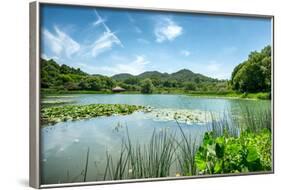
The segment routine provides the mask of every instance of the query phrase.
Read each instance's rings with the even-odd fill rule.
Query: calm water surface
[[[167,121],[157,120],[147,117],[145,113],[141,112],[136,112],[130,115],[120,116],[101,117],[85,120],[63,122],[41,128],[41,164],[42,174],[41,179],[43,184],[49,184],[82,181],[81,172],[84,168],[88,146],[90,150],[88,173],[87,181],[95,181],[103,179],[104,173],[106,150],[114,157],[120,152],[120,147],[122,140],[126,135],[126,126],[133,143],[137,142],[141,144],[146,144],[149,140],[154,130],[159,133],[165,130],[178,133],[178,124],[174,121]],[[263,109],[268,109],[270,106],[270,101],[244,100],[216,98],[193,97],[182,95],[127,95],[123,94],[105,95],[88,95],[65,95],[62,97],[49,97],[48,100],[59,100],[70,99],[74,101],[74,104],[93,104],[97,103],[110,104],[128,104],[150,106],[161,109],[163,108],[197,110],[208,111],[222,115],[225,113],[233,114],[239,114],[240,105],[247,105],[257,112]],[[203,133],[208,130],[208,123],[204,124],[188,124],[180,123],[185,132],[190,134],[195,138],[200,139]],[[171,169],[171,176],[175,176],[178,169],[176,165]]]

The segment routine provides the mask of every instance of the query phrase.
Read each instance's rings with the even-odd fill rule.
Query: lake
[[[49,96],[43,99],[49,101],[68,101],[72,104],[77,104],[81,105],[88,104],[127,104],[149,106],[156,110],[156,114],[140,112],[135,112],[129,115],[115,115],[107,117],[106,116],[83,120],[62,122],[41,127],[41,164],[42,174],[41,179],[43,184],[50,184],[70,182],[78,182],[82,180],[81,173],[85,167],[87,152],[89,147],[89,163],[88,168],[87,181],[98,181],[103,179],[105,164],[106,152],[110,153],[114,159],[120,152],[120,147],[123,139],[127,137],[127,129],[133,143],[147,144],[153,132],[159,133],[166,131],[178,134],[179,124],[187,134],[189,134],[195,139],[200,139],[204,133],[209,129],[209,125],[208,121],[203,122],[201,118],[192,122],[181,122],[177,123],[174,119],[169,117],[168,114],[180,113],[186,110],[200,114],[211,113],[215,115],[219,118],[228,115],[239,117],[241,105],[250,107],[252,111],[257,112],[261,110],[270,108],[271,104],[269,100],[252,100],[215,98],[197,97],[181,95],[162,95],[118,94],[84,94],[78,95],[73,95]],[[169,176],[176,176],[177,170],[177,164],[173,165]],[[157,116],[164,112],[167,117]]]

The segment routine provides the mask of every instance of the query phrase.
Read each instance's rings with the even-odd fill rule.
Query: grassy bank
[[[271,96],[269,92],[265,92],[251,93],[241,93],[232,91],[226,92],[199,92],[193,91],[195,92],[191,92],[187,93],[187,95],[196,96],[214,97],[216,97],[221,98],[219,97],[226,98],[232,98],[249,99],[255,99],[266,100],[270,100],[271,98]]]
[[[215,92],[211,91],[188,91],[188,92],[181,89],[175,89],[163,90],[155,89],[152,94],[178,94],[182,95],[199,96],[205,97],[222,98],[231,98],[250,99],[254,99],[267,100],[271,99],[271,95],[270,92],[247,93],[243,93],[232,91]],[[52,95],[73,94],[116,94],[111,91],[107,90],[103,91],[68,91],[64,90],[48,89],[41,89],[41,94],[44,98],[44,96]],[[139,91],[127,91],[118,93],[119,94],[141,94],[141,92]]]
[[[44,124],[52,124],[63,121],[72,120],[87,119],[100,116],[109,116],[115,114],[122,114],[120,115],[130,114],[138,110],[144,109],[144,107],[142,106],[133,105],[117,104],[91,104],[89,105],[70,105],[51,107],[43,107],[41,111],[41,122]]]

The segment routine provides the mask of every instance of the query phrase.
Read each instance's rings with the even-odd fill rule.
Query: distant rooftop
[[[119,86],[117,86],[111,89],[113,90],[111,91],[116,92],[121,92],[127,90]]]

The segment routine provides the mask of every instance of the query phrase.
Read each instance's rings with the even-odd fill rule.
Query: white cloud
[[[45,54],[43,52],[40,57],[46,60],[50,60],[51,58]]]
[[[130,63],[126,64],[117,64],[115,68],[112,69],[113,72],[115,72],[115,74],[120,73],[129,73],[135,75],[137,75],[143,72],[144,72],[145,65],[149,63],[149,61],[143,56],[138,55],[135,60]]]
[[[134,30],[137,32],[135,33],[141,34],[142,32],[142,30],[137,26],[136,21],[132,16],[131,14],[127,13],[127,16],[129,20],[133,26]]]
[[[43,53],[41,54],[41,58],[42,58],[46,60],[48,60],[52,59],[56,61],[60,60],[61,59],[57,56],[49,56]]]
[[[190,55],[190,52],[187,50],[182,50],[180,53],[185,56],[186,56],[186,57]]]
[[[112,74],[127,73],[134,74],[132,75],[137,75],[145,71],[145,66],[149,63],[150,63],[146,58],[145,56],[141,55],[137,55],[134,60],[126,64],[117,64],[116,66],[110,67],[105,67],[101,68],[107,71]]]
[[[101,24],[105,30],[105,31],[91,46],[91,52],[93,57],[97,57],[100,54],[112,49],[112,48],[114,44],[124,47],[122,43],[119,39],[110,29],[106,24],[104,19],[102,19],[96,10],[94,10],[96,15],[98,19],[96,22],[98,25]]]
[[[201,73],[214,78],[223,79],[228,79],[231,73],[232,72],[228,70],[230,69],[224,68],[222,64],[218,63],[215,61],[210,61],[207,65],[203,66],[201,70]]]
[[[77,63],[76,66],[82,68],[80,69],[85,70],[90,73],[94,74],[98,73],[99,74],[107,75],[108,76],[123,73],[129,73],[135,75],[137,75],[145,71],[145,69],[146,65],[150,63],[146,58],[145,56],[141,55],[136,55],[134,59],[130,61],[126,58],[117,56],[116,58],[117,62],[118,60],[122,60],[123,62],[127,61],[127,63],[118,64],[111,66],[98,66],[82,63]],[[114,62],[115,57],[112,57],[112,61]]]
[[[163,18],[165,19],[160,19],[157,23],[154,30],[154,33],[156,37],[156,42],[160,43],[166,41],[166,40],[171,41],[172,41],[177,37],[181,35],[183,30],[181,26],[177,25],[171,18]]]
[[[211,63],[207,65],[206,66],[207,70],[210,72],[216,72],[220,70],[221,65],[216,63]]]
[[[122,46],[122,45],[121,41],[117,38],[115,34],[111,32],[104,32],[94,43],[92,46],[92,55],[93,57],[97,57],[98,55],[107,51],[111,49],[113,49],[112,48],[114,44]]]
[[[55,26],[54,28],[55,32],[53,33],[52,33],[46,29],[43,29],[43,34],[45,43],[49,46],[50,50],[57,56],[62,56],[60,55],[64,54],[69,58],[71,58],[72,55],[80,50],[80,45],[68,35],[60,30],[59,28]]]
[[[93,26],[97,26],[105,22],[106,20],[100,17],[98,17],[98,18],[94,23],[93,21]]]

